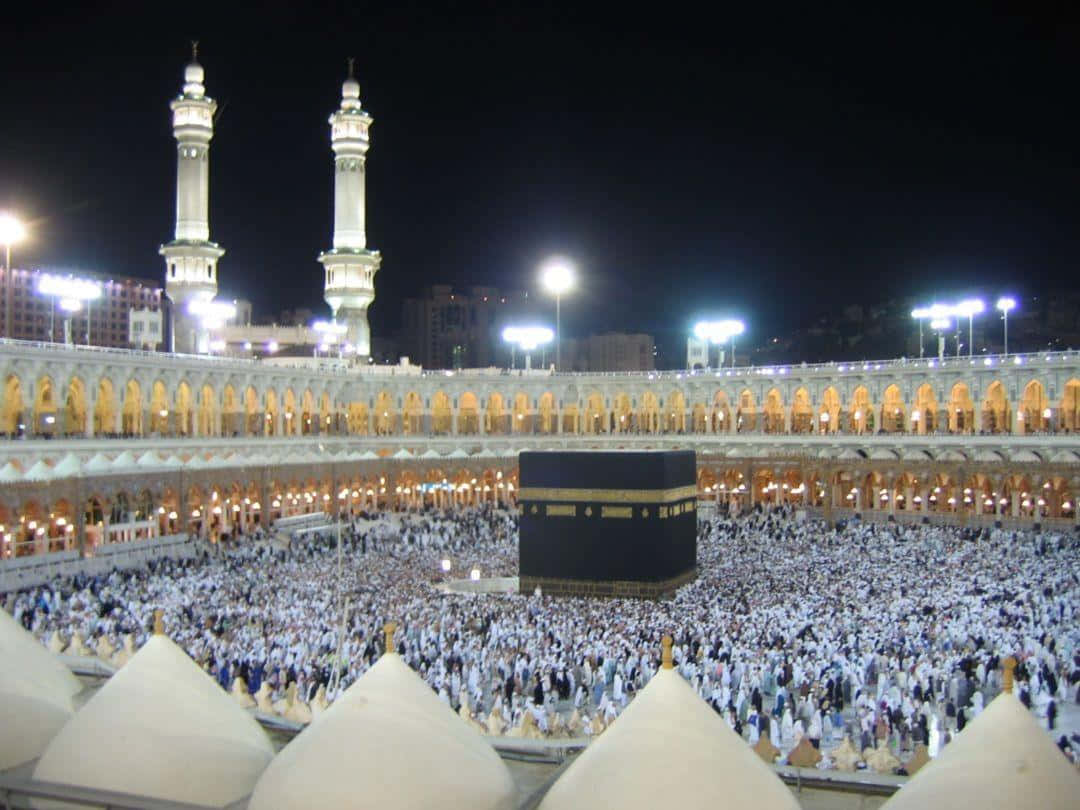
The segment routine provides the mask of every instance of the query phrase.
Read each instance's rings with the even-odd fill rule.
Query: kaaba
[[[696,488],[696,461],[694,451],[526,451],[519,454],[519,489],[520,525],[519,560],[520,592],[531,593],[538,587],[546,594],[565,595],[658,598],[670,595],[681,585],[696,578],[697,561]]]

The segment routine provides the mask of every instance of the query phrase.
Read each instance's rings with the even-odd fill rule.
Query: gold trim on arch
[[[612,503],[657,504],[697,497],[698,492],[696,484],[667,489],[604,489],[524,487],[519,489],[517,495],[519,501]]]

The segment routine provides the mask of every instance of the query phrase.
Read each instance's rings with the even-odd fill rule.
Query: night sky
[[[355,55],[363,105],[375,118],[367,171],[369,244],[384,254],[370,317],[376,335],[398,328],[402,297],[430,282],[535,288],[535,267],[547,253],[565,253],[581,263],[582,287],[563,304],[567,335],[614,328],[680,337],[698,314],[742,314],[757,340],[845,302],[880,302],[893,296],[1015,292],[1077,287],[1080,210],[1078,105],[1080,33],[1077,16],[1025,16],[1031,9],[943,4],[926,11],[903,3],[892,13],[788,14],[771,4],[759,19],[741,17],[717,5],[707,17],[658,9],[649,18],[556,9],[534,12],[506,3],[453,12],[411,4],[294,7],[272,2],[245,13],[227,4],[101,4],[96,10],[45,3],[7,11],[1,59],[0,204],[33,222],[33,242],[16,250],[16,263],[163,278],[158,246],[173,237],[175,156],[168,101],[179,92],[190,39],[198,38],[208,93],[222,106],[211,151],[211,236],[228,250],[218,270],[221,291],[253,299],[258,315],[322,303],[322,269],[314,257],[331,244],[332,206],[328,115],[338,104],[346,57]]]

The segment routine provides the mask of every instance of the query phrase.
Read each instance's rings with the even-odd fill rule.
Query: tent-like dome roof
[[[498,810],[515,807],[516,790],[508,770],[491,746],[447,707],[395,653],[386,654],[309,727],[281,751],[259,781],[248,810],[282,810],[355,806],[360,795],[364,805],[384,809],[436,807],[446,810]]]
[[[608,729],[582,753],[548,791],[538,810],[576,810],[595,796],[604,806],[622,809],[672,807],[681,810],[721,810],[725,808],[753,808],[757,810],[798,810],[799,805],[790,790],[741,738],[737,736],[674,669],[661,669]]]
[[[54,736],[74,714],[72,697],[82,689],[81,684],[62,663],[0,607],[0,723],[0,771],[38,758]]]
[[[246,797],[273,756],[271,742],[252,716],[245,712],[175,644],[163,635],[155,635],[98,691],[50,743],[34,770],[34,780],[121,792],[165,800],[222,807]]]
[[[883,806],[883,810],[923,810],[927,808],[977,807],[981,810],[993,810],[997,808],[1038,807],[1042,810],[1063,810],[1076,807],[1080,796],[1080,778],[1044,730],[1040,728],[1020,701],[1012,693],[1004,692],[994,699],[938,757],[926,765]]]

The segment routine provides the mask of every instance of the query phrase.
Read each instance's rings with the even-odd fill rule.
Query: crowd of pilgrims
[[[1080,541],[1076,533],[1024,532],[852,522],[842,527],[797,518],[786,509],[700,516],[698,524],[698,578],[667,601],[550,598],[542,594],[460,593],[438,587],[443,578],[467,577],[474,566],[486,577],[513,576],[517,568],[517,513],[488,507],[364,514],[342,530],[340,573],[334,532],[293,537],[289,543],[256,534],[185,560],[158,560],[142,569],[71,578],[0,596],[7,609],[42,641],[88,649],[137,648],[147,637],[159,607],[169,635],[226,688],[326,705],[368,669],[383,651],[384,623],[397,622],[396,650],[448,705],[485,733],[525,736],[591,736],[602,732],[658,669],[663,634],[675,637],[674,664],[696,691],[751,745],[764,735],[785,752],[806,736],[814,746],[835,744],[848,735],[860,751],[883,741],[899,754],[922,742],[936,749],[965,727],[1001,689],[1003,658],[1016,656],[1018,695],[1070,757],[1076,741],[1055,724],[1061,706],[1080,702]]]

